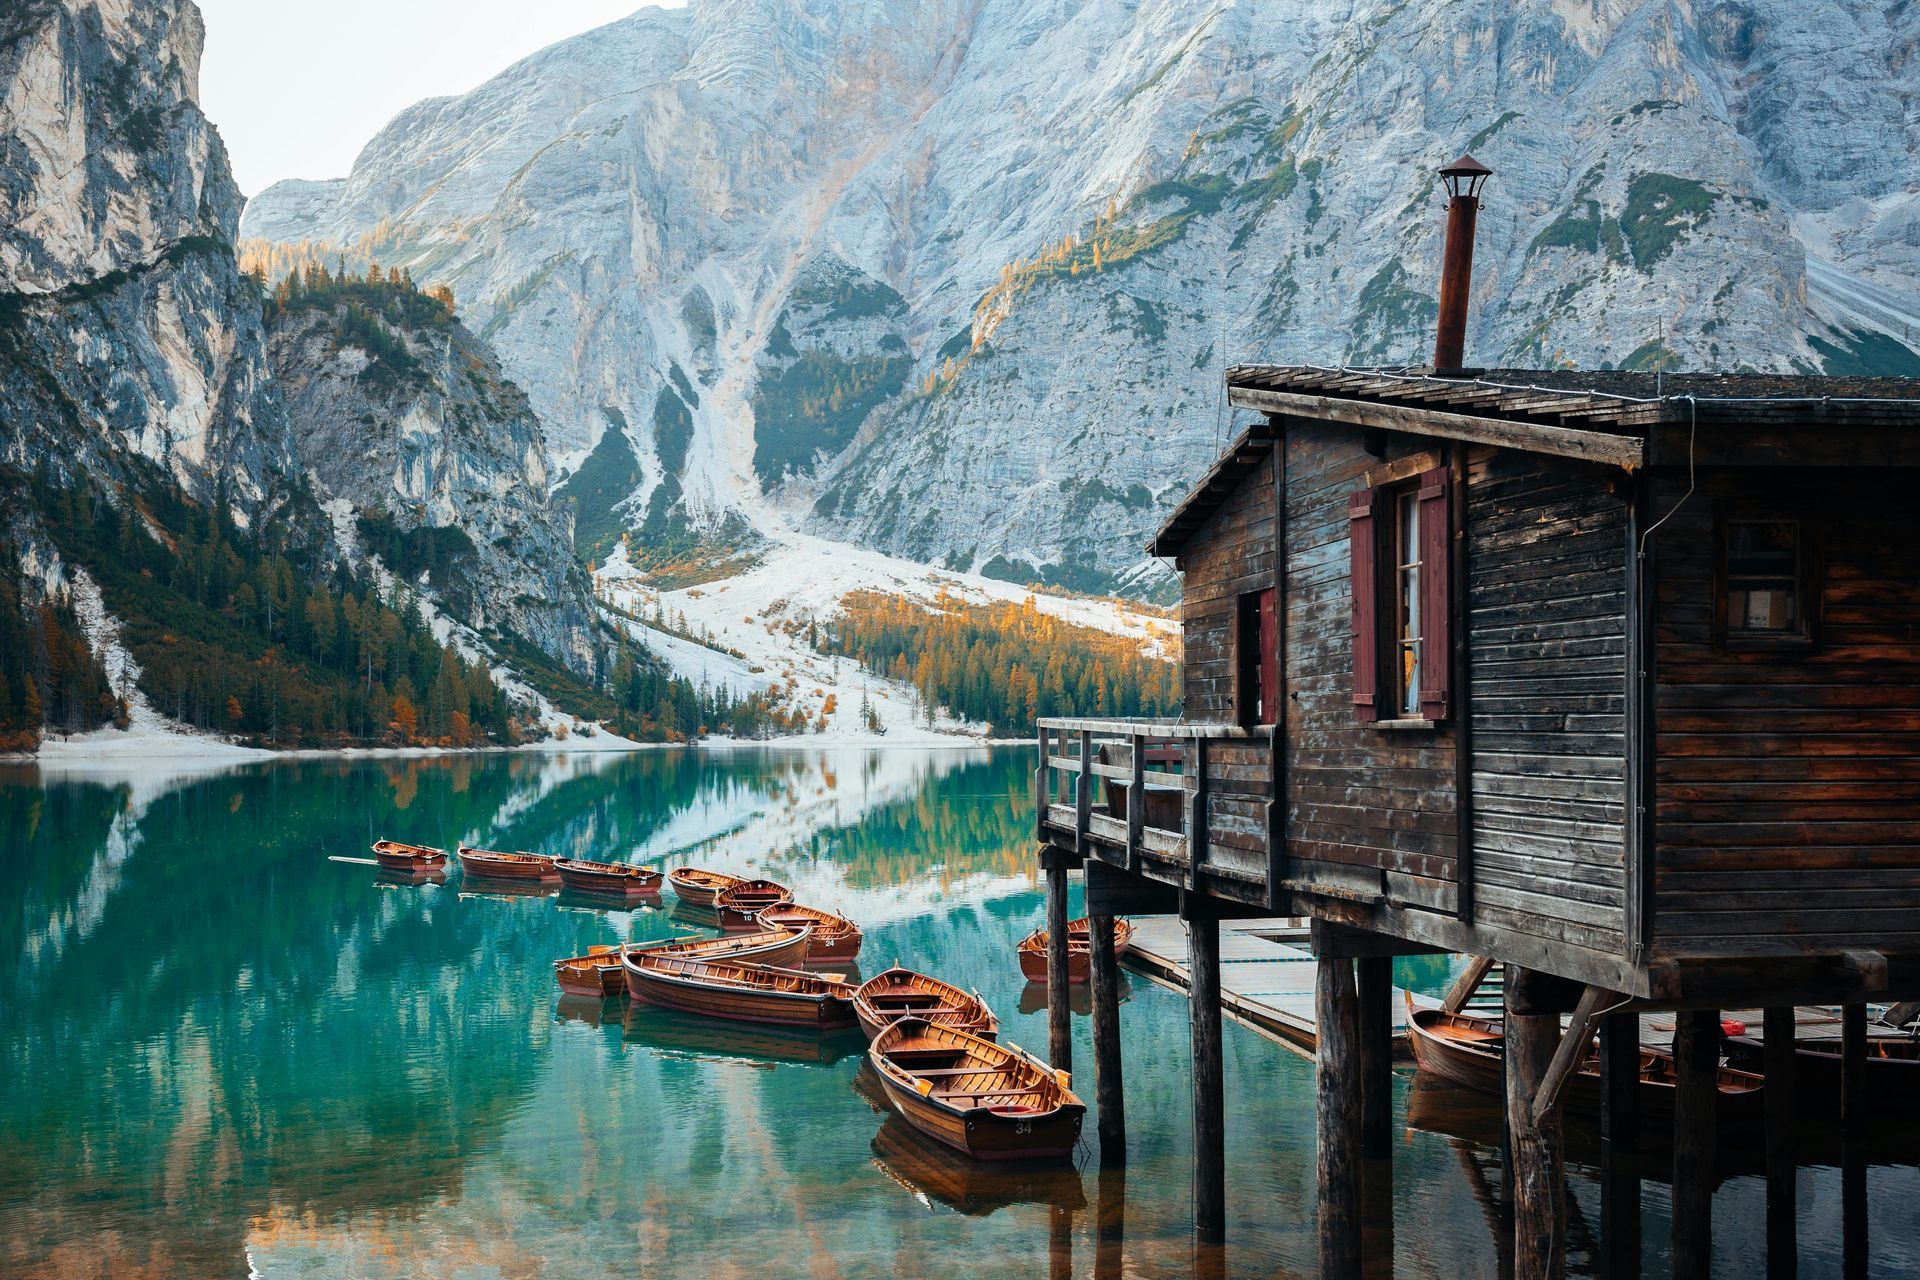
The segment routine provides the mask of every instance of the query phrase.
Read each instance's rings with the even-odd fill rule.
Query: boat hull
[[[863,945],[863,932],[849,920],[809,908],[795,908],[791,903],[763,910],[757,918],[760,928],[811,926],[813,933],[809,948],[809,964],[851,961],[857,958]]]
[[[946,983],[895,968],[881,974],[857,988],[853,1007],[860,1025],[871,1041],[901,1018],[914,1017],[957,1029],[993,1043],[997,1039],[998,1023],[990,1008],[979,997]]]
[[[748,932],[760,930],[768,927],[758,919],[762,912],[781,904],[777,901],[740,904],[718,904],[715,909],[719,918],[720,929],[727,932]]]
[[[462,847],[458,855],[463,874],[474,878],[516,883],[557,883],[561,875],[553,864],[553,859],[534,855],[508,855]]]
[[[614,946],[596,950],[585,956],[555,961],[556,979],[562,991],[569,995],[598,999],[626,994],[625,978],[620,949]]]
[[[409,874],[443,871],[447,864],[447,856],[444,850],[383,840],[371,846],[379,869]]]
[[[655,873],[637,875],[625,872],[596,870],[560,862],[555,865],[562,885],[571,891],[601,897],[639,898],[658,896],[662,877]]]
[[[1501,1096],[1504,1092],[1501,1074],[1503,1039],[1498,1020],[1469,1015],[1450,1015],[1436,1008],[1416,1008],[1409,1000],[1408,1027],[1410,1045],[1419,1071],[1479,1092]],[[1641,1057],[1642,1076],[1637,1089],[1638,1109],[1646,1123],[1670,1127],[1675,1113],[1671,1055],[1642,1048]],[[1716,1110],[1722,1124],[1743,1124],[1758,1119],[1763,1103],[1758,1081],[1745,1073],[1721,1068]],[[1562,1103],[1568,1114],[1597,1118],[1601,1110],[1602,1094],[1596,1059],[1590,1059],[1566,1081]],[[1444,1033],[1449,1024],[1455,1034]]]
[[[1070,923],[1068,933],[1068,982],[1074,986],[1090,982],[1091,960],[1091,943],[1088,920],[1082,919]],[[1018,957],[1022,975],[1031,983],[1046,984],[1049,980],[1044,931],[1038,931],[1019,944]],[[1115,960],[1125,956],[1130,948],[1132,924],[1124,920],[1115,920]]]
[[[753,935],[661,943],[629,948],[627,953],[635,957],[651,953],[701,959],[715,959],[738,963],[751,963],[782,967],[797,967],[806,959],[810,939],[808,931],[780,930]],[[630,980],[624,986],[630,996],[634,994]]]
[[[740,878],[721,875],[717,873],[700,873],[687,868],[680,868],[669,872],[666,879],[679,901],[695,907],[713,909],[718,892],[734,883],[738,883]]]
[[[851,1004],[845,994],[827,990],[780,990],[769,987],[732,987],[703,980],[699,975],[674,972],[671,967],[642,962],[626,965],[625,974],[629,992],[637,1000],[663,1008],[732,1021],[788,1026],[814,1027],[824,1030],[854,1026]]]
[[[1869,1040],[1864,1077],[1866,1099],[1875,1106],[1907,1114],[1920,1112],[1920,1048],[1914,1048],[1908,1040],[1892,1039],[1884,1048],[1878,1041]],[[1801,1105],[1825,1098],[1836,1108],[1842,1093],[1842,1067],[1838,1042],[1800,1042],[1794,1056],[1794,1075]],[[1737,1065],[1750,1070],[1759,1070],[1763,1061],[1761,1040],[1748,1036],[1735,1036],[1726,1043]]]
[[[1042,1116],[1000,1113],[984,1107],[960,1111],[920,1095],[883,1071],[879,1076],[888,1099],[902,1119],[926,1137],[979,1161],[1057,1160],[1069,1157],[1079,1142],[1085,1106],[1075,1104]]]

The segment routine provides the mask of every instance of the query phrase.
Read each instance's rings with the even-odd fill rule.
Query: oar
[[[335,855],[328,855],[328,860],[339,863],[376,867],[380,865],[376,860],[367,858],[350,857]]]

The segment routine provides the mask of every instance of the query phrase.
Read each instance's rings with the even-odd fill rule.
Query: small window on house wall
[[[1238,721],[1247,726],[1277,723],[1279,690],[1278,635],[1275,591],[1270,588],[1261,591],[1243,594],[1238,598],[1235,644],[1238,665],[1235,703]]]
[[[1449,475],[1445,468],[1434,468],[1404,483],[1362,490],[1349,499],[1351,575],[1353,598],[1353,703],[1357,720],[1404,724],[1447,719],[1451,661],[1450,547],[1451,527]]]
[[[1803,646],[1812,642],[1815,589],[1807,528],[1802,520],[1792,517],[1742,515],[1724,518],[1720,528],[1720,566],[1721,596],[1716,614],[1717,628],[1726,644],[1738,646]]]

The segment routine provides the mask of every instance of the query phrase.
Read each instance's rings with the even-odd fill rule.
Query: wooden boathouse
[[[1866,1002],[1920,999],[1920,384],[1907,380],[1460,368],[1473,212],[1486,171],[1465,158],[1444,172],[1454,193],[1435,367],[1404,370],[1242,365],[1227,372],[1230,403],[1262,417],[1236,437],[1149,544],[1183,573],[1184,717],[1176,722],[1049,718],[1037,724],[1036,820],[1055,940],[1064,937],[1066,872],[1084,867],[1094,925],[1093,1018],[1102,1159],[1125,1159],[1111,917],[1178,912],[1189,928],[1193,1033],[1196,1228],[1208,1238],[1225,1227],[1217,921],[1247,914],[1311,916],[1317,957],[1320,1238],[1326,1276],[1355,1274],[1359,1247],[1357,1169],[1388,1146],[1391,1065],[1386,1030],[1392,956],[1446,950],[1505,967],[1505,1057],[1516,1275],[1556,1275],[1562,1263],[1561,1095],[1598,1036],[1608,1138],[1631,1142],[1641,1013],[1675,1010],[1674,1274],[1708,1273],[1719,1009],[1766,1008],[1770,1274],[1793,1274],[1793,1006],[1843,1005],[1844,1126],[1860,1126]],[[1065,1001],[1055,1001],[1053,1055],[1067,1057]]]

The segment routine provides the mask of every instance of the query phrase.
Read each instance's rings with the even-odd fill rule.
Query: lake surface
[[[896,959],[979,990],[1001,1015],[1004,1039],[1045,1050],[1044,997],[1021,980],[1011,949],[1044,913],[1030,853],[1029,755],[1013,750],[670,751],[630,755],[278,762],[204,774],[0,771],[0,1275],[425,1277],[1179,1275],[1191,1273],[1186,1000],[1129,974],[1123,1010],[1131,1161],[1122,1179],[1098,1173],[1091,1114],[1077,1170],[982,1170],[927,1144],[862,1095],[859,1034],[822,1041],[559,997],[549,962],[599,943],[701,932],[664,908],[606,911],[561,900],[398,885],[327,855],[362,856],[374,836],[700,865],[770,875],[867,928],[860,968],[870,975]],[[1390,1213],[1381,1199],[1370,1236],[1374,1275],[1497,1276],[1497,1118],[1491,1106],[1399,1073]],[[1227,1026],[1229,1247],[1201,1262],[1239,1275],[1315,1275],[1312,1065],[1231,1021]],[[1920,1255],[1920,1180],[1909,1158],[1870,1169],[1872,1275],[1905,1275]],[[1762,1179],[1734,1158],[1714,1204],[1719,1275],[1755,1275],[1765,1243]],[[1802,1274],[1840,1275],[1841,1176],[1832,1166],[1801,1170]],[[1575,1132],[1570,1250],[1575,1275],[1600,1271],[1601,1184]],[[1653,1179],[1641,1190],[1644,1274],[1666,1275],[1667,1187]],[[1402,961],[1400,981],[1430,991],[1446,982],[1444,961]],[[1085,1002],[1075,1023],[1080,1092],[1092,1096]]]

